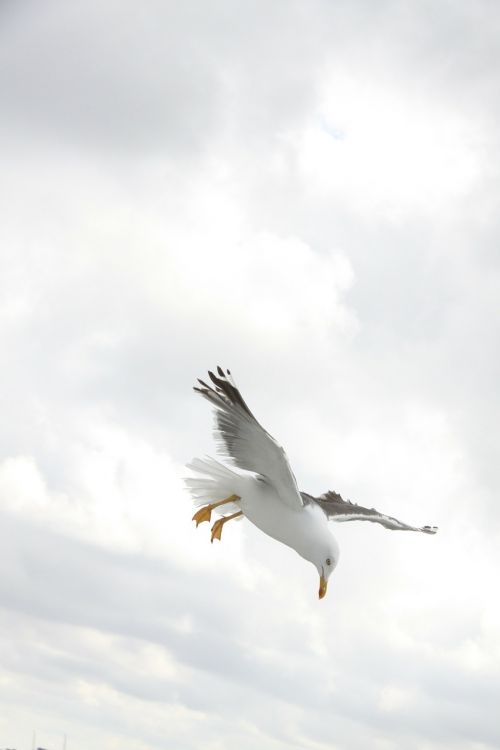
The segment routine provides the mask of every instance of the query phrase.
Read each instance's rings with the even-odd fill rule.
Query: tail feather
[[[209,456],[203,459],[195,458],[186,466],[195,475],[184,479],[185,485],[189,491],[196,507],[217,501],[235,494],[240,494],[241,476]],[[221,515],[232,514],[240,509],[236,503],[229,503],[215,510]]]

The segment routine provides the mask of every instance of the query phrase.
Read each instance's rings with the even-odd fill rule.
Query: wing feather
[[[213,371],[208,373],[212,386],[198,379],[200,386],[193,389],[209,401],[215,409],[215,434],[218,451],[237,467],[257,474],[273,485],[281,500],[292,508],[298,509],[303,506],[303,501],[284,449],[278,443],[257,421],[241,395],[229,370],[224,371],[221,367],[217,367],[217,375]]]
[[[368,521],[378,523],[391,530],[406,530],[417,531],[429,534],[435,534],[438,530],[436,526],[427,526],[418,527],[409,525],[395,518],[382,513],[373,508],[367,508],[343,499],[340,494],[334,491],[329,491],[318,497],[314,497],[305,493],[301,493],[302,497],[305,502],[313,502],[320,506],[331,521],[343,522],[356,520],[363,521]]]

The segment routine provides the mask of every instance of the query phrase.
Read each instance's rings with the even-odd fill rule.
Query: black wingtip
[[[217,371],[220,377],[225,377],[225,375],[223,369],[219,366],[217,366]]]
[[[212,371],[208,371],[208,374],[212,382],[215,386],[219,385],[220,381],[217,377]]]

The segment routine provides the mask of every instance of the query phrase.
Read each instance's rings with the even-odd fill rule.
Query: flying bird
[[[220,516],[211,527],[211,541],[220,540],[224,524],[234,519],[246,518],[265,533],[295,550],[301,556],[315,565],[319,575],[319,599],[323,598],[327,591],[328,580],[339,560],[339,546],[328,525],[329,520],[340,522],[357,520],[375,522],[393,530],[407,530],[435,534],[438,528],[434,526],[411,526],[372,508],[367,508],[344,499],[336,491],[328,491],[317,497],[300,491],[284,450],[279,444],[258,422],[244,400],[229,370],[217,366],[217,373],[209,371],[210,385],[201,380],[195,390],[211,403],[215,411],[215,437],[218,451],[236,470],[211,458],[195,459],[187,466],[195,475],[185,480],[196,506],[201,506],[192,517],[197,526],[203,522],[210,522],[213,510]]]

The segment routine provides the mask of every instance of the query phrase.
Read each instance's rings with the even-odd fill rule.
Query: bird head
[[[326,595],[329,577],[337,565],[340,553],[338,545],[335,539],[332,536],[328,544],[316,550],[315,558],[313,562],[318,571],[320,577],[319,592],[319,598],[321,599]]]

